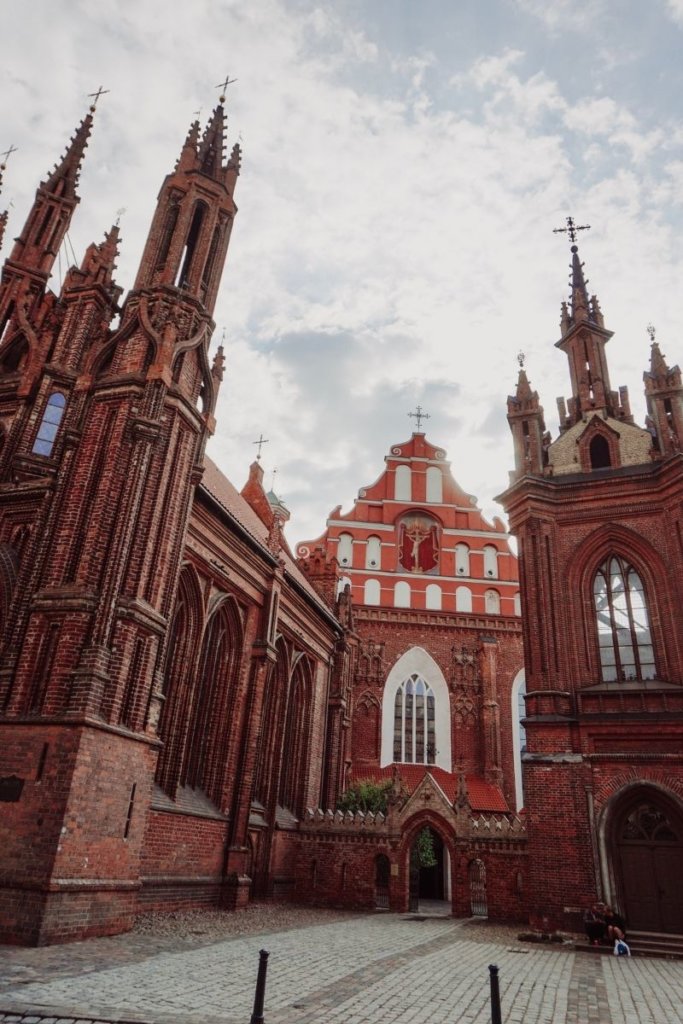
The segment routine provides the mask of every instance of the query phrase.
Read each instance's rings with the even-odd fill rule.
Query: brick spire
[[[683,437],[683,385],[680,368],[676,365],[670,368],[654,336],[654,328],[650,326],[649,331],[652,342],[650,357],[650,369],[643,374],[648,415],[648,424],[653,431],[656,439],[656,446],[661,456],[667,456],[680,451]]]
[[[76,191],[84,154],[92,128],[94,109],[92,105],[71,139],[64,155],[38,187],[33,205],[20,235],[16,240],[6,266],[5,281],[9,282],[10,277],[34,278],[34,288],[44,288],[64,238],[69,228],[73,212],[80,201]]]
[[[198,162],[201,172],[221,181],[224,176],[223,157],[225,146],[225,138],[227,122],[223,105],[219,104],[214,110],[205,130],[198,148]]]
[[[41,188],[60,196],[78,201],[76,192],[82,163],[84,155],[92,129],[94,107],[91,107],[88,113],[81,122],[70,142],[63,157],[56,165],[45,181],[41,183]]]
[[[569,361],[572,394],[567,403],[568,413],[564,427],[570,427],[591,411],[603,411],[609,416],[620,419],[630,419],[627,390],[622,389],[618,392],[611,390],[605,346],[613,333],[605,328],[604,320],[597,297],[593,295],[589,298],[583,264],[580,259],[577,245],[573,244],[570,249],[572,254],[569,303],[563,301],[561,311],[561,339],[555,344],[566,353]]]

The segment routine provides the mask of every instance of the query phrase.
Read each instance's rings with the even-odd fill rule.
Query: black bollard
[[[263,1013],[267,971],[269,952],[262,949],[259,953],[259,963],[253,1010],[250,1020],[250,1024],[263,1024],[264,1020]]]
[[[496,965],[489,965],[490,979],[491,1003],[491,1024],[502,1024],[500,997],[499,987],[498,968]]]

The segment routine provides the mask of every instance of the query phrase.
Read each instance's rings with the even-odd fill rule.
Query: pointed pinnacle
[[[76,191],[83,158],[93,126],[93,113],[90,109],[88,113],[82,120],[70,142],[64,155],[60,161],[42,184],[43,187],[54,192],[61,181],[65,184],[60,194],[63,198],[76,198]]]
[[[574,320],[582,320],[588,317],[589,303],[586,283],[583,272],[583,265],[580,260],[578,253],[578,247],[574,244],[571,248],[572,258],[571,297],[571,309]]]
[[[666,375],[669,371],[667,364],[659,346],[658,342],[653,340],[651,346],[650,369],[651,375],[656,376]]]
[[[223,170],[223,156],[225,144],[226,118],[223,106],[219,104],[214,110],[205,130],[198,148],[198,155],[200,168],[204,174],[216,177]]]
[[[528,399],[532,397],[531,386],[524,368],[520,367],[517,384],[516,395],[516,399]]]

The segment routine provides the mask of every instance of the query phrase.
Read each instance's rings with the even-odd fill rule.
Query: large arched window
[[[65,410],[66,398],[61,392],[54,392],[50,397],[45,408],[38,432],[32,449],[32,453],[46,456],[51,455],[58,430]]]
[[[436,743],[435,736],[435,698],[430,686],[419,673],[412,673],[397,689],[394,701],[394,762],[429,764],[435,764]]]
[[[620,556],[610,556],[599,568],[594,580],[593,590],[602,678],[602,682],[654,679],[655,675],[655,665],[646,600],[642,582],[636,570]]]
[[[450,703],[448,685],[441,669],[432,656],[422,647],[411,647],[395,663],[388,674],[383,691],[380,766],[384,767],[397,760],[411,763],[434,764],[448,771],[452,770]]]
[[[311,724],[311,679],[309,666],[301,659],[292,675],[283,742],[283,752],[278,803],[296,815],[303,811],[303,798],[306,786]]]

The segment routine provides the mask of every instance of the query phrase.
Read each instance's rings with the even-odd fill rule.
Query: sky
[[[428,414],[426,437],[446,450],[455,478],[492,519],[513,463],[505,397],[515,389],[520,351],[554,437],[557,432],[556,397],[569,394],[567,359],[557,348],[560,302],[568,296],[569,242],[554,231],[570,216],[592,228],[579,237],[586,275],[614,335],[607,348],[612,386],[628,385],[636,419],[643,420],[642,374],[649,361],[649,322],[670,365],[683,360],[683,309],[679,298],[683,264],[683,61],[683,0],[248,0],[33,0],[29,5],[0,0],[0,151],[16,146],[5,172],[0,208],[11,207],[2,258],[24,222],[37,184],[56,161],[99,85],[110,91],[100,98],[69,238],[77,259],[120,216],[122,239],[117,281],[131,288],[161,181],[172,168],[196,110],[207,120],[226,74],[237,80],[228,89],[229,146],[240,140],[244,154],[235,196],[239,207],[216,311],[215,349],[225,331],[226,371],[208,452],[238,488],[244,484],[261,434],[266,478],[293,513],[286,532],[291,544],[320,536],[333,506],[350,507],[359,489],[380,476],[389,447],[410,437],[418,403]]]

